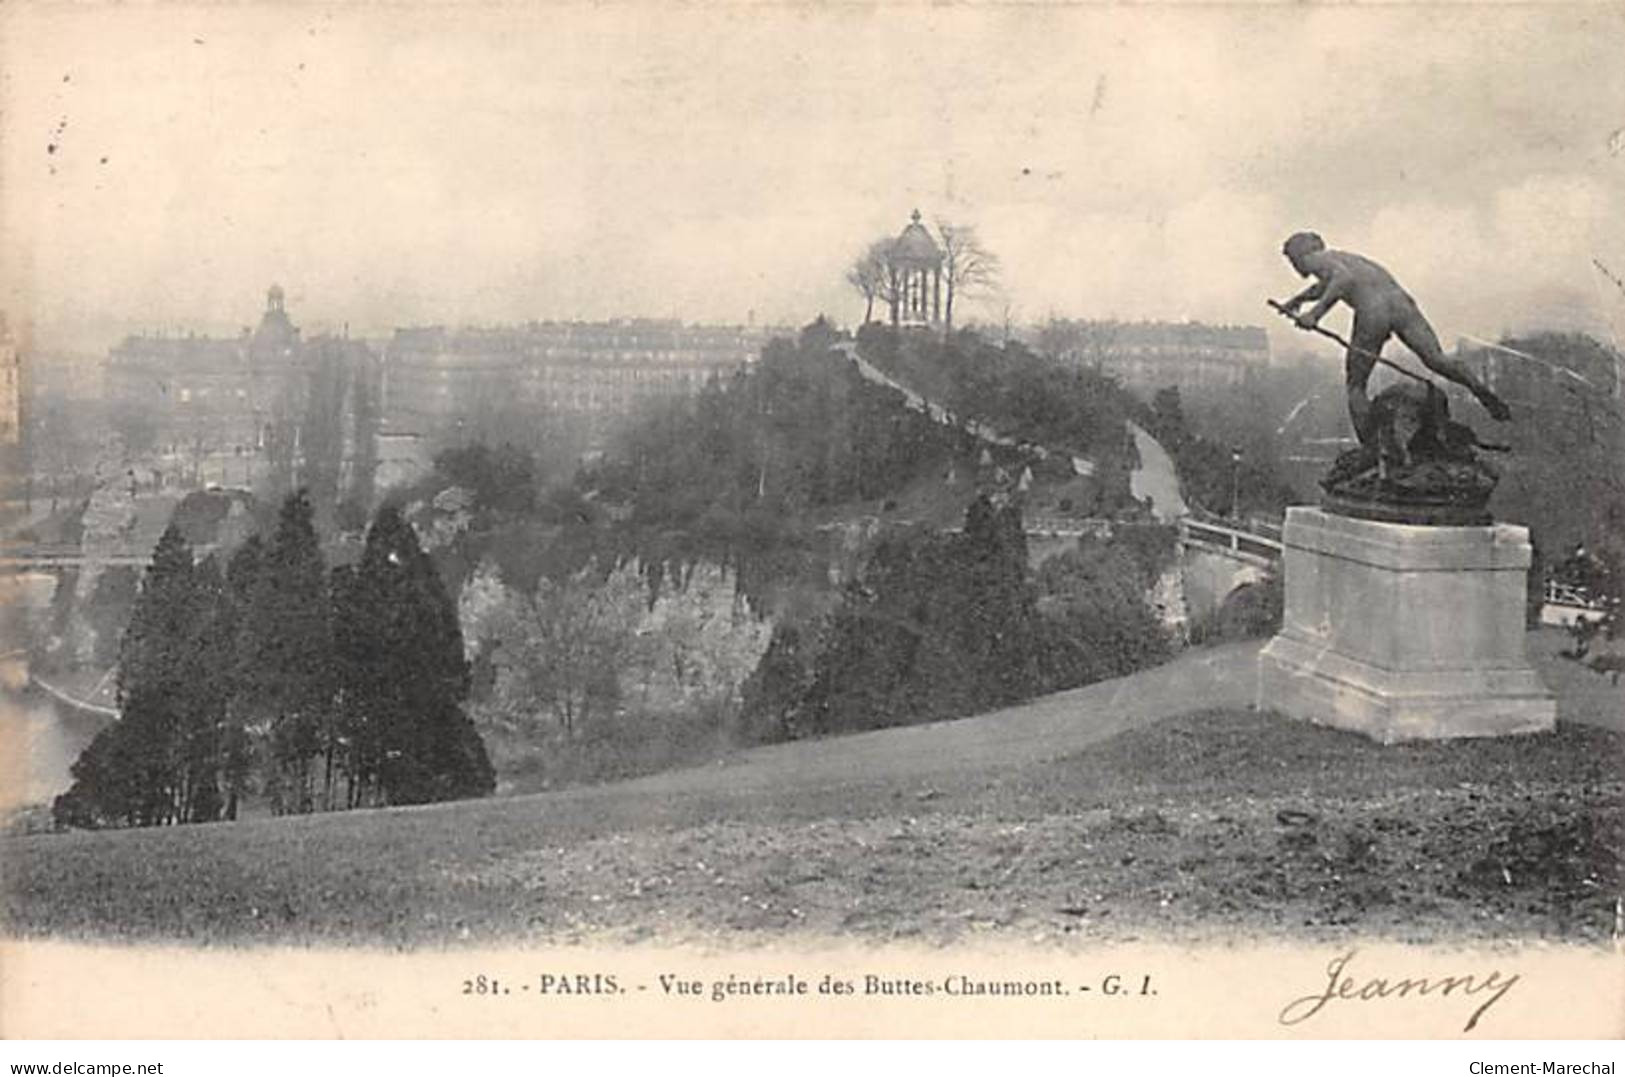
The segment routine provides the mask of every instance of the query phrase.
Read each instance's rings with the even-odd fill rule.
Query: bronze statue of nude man
[[[1313,284],[1281,305],[1301,329],[1312,329],[1337,302],[1345,302],[1355,311],[1350,344],[1346,357],[1346,382],[1351,420],[1362,446],[1370,444],[1373,434],[1367,383],[1383,347],[1391,336],[1397,336],[1430,370],[1469,389],[1495,420],[1510,419],[1508,406],[1460,362],[1445,356],[1435,333],[1413,299],[1382,266],[1357,254],[1327,248],[1319,234],[1300,231],[1286,240],[1282,252],[1300,276],[1317,278]],[[1305,314],[1298,314],[1298,307],[1312,300],[1314,305]]]

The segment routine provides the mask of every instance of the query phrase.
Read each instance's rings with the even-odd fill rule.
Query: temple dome
[[[920,212],[916,209],[912,215],[911,221],[898,236],[893,247],[893,258],[900,263],[926,267],[935,267],[942,261],[942,252],[929,230],[922,224]]]

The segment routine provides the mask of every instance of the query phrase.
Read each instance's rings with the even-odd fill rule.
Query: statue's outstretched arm
[[[1311,326],[1316,325],[1332,306],[1346,297],[1351,290],[1351,281],[1347,274],[1335,272],[1323,285],[1314,305],[1307,314],[1299,318],[1300,324]]]
[[[1293,312],[1305,302],[1317,299],[1324,293],[1326,286],[1324,282],[1317,279],[1302,291],[1284,302],[1282,306],[1289,312]]]

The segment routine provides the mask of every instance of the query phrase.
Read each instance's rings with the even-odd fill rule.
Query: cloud
[[[1600,180],[1589,175],[1534,175],[1513,186],[1503,188],[1495,193],[1493,215],[1496,238],[1505,258],[1534,263],[1535,268],[1554,270],[1561,262],[1584,262],[1603,249],[1618,247],[1622,235],[1618,208],[1623,189],[1617,185],[1611,196]]]
[[[1473,201],[1453,203],[1432,199],[1399,203],[1379,210],[1366,231],[1335,240],[1366,251],[1390,268],[1422,302],[1447,339],[1457,332],[1485,336],[1507,329],[1546,325],[1602,331],[1612,311],[1596,302],[1594,257],[1607,262],[1608,251],[1625,255],[1625,236],[1611,207],[1619,202],[1603,178],[1577,173],[1533,175],[1493,189]]]
[[[2,10],[5,137],[0,143],[5,301],[100,349],[108,326],[230,328],[255,317],[264,285],[279,279],[307,322],[386,329],[397,323],[676,313],[690,319],[808,319],[821,310],[852,319],[861,307],[840,282],[848,258],[877,234],[896,233],[912,208],[976,225],[1005,263],[1005,294],[980,306],[982,316],[1063,314],[1263,321],[1262,300],[1297,283],[1277,253],[1283,235],[1306,226],[1392,265],[1432,313],[1476,332],[1506,316],[1538,318],[1596,290],[1584,273],[1593,255],[1625,272],[1619,213],[1625,156],[1608,154],[1625,75],[1606,42],[1625,37],[1625,11],[1486,9],[1465,21],[1456,9],[1010,7],[625,7],[312,9],[273,5],[202,8],[35,8]],[[66,117],[65,149],[47,159],[43,136]]]

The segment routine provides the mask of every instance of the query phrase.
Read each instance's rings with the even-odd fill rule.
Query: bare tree
[[[621,672],[639,641],[634,631],[642,611],[645,591],[634,569],[624,566],[598,582],[590,565],[573,576],[556,583],[543,576],[533,597],[518,604],[497,623],[499,692],[510,710],[519,714],[552,711],[566,739],[573,739],[593,714],[614,706],[619,696]]]
[[[944,326],[946,333],[952,333],[954,302],[961,295],[971,295],[993,289],[999,280],[1000,264],[998,257],[982,244],[973,226],[956,224],[939,219],[936,223],[943,254],[942,270],[945,289]]]
[[[866,304],[864,323],[871,321],[876,300],[889,301],[889,288],[892,277],[890,262],[891,241],[883,238],[874,241],[856,258],[846,272],[846,282],[865,299]]]

